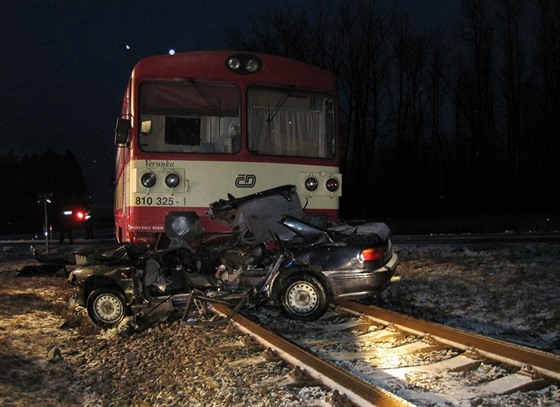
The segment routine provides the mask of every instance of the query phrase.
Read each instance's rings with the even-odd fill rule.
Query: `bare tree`
[[[427,156],[432,165],[433,180],[432,185],[436,190],[436,198],[441,211],[441,205],[450,205],[450,198],[454,195],[451,189],[451,179],[449,158],[450,154],[447,147],[450,143],[449,136],[445,126],[451,124],[449,90],[450,50],[440,31],[434,30],[427,35],[426,63],[427,69],[427,83],[429,108],[427,113],[428,129],[430,137],[431,153]]]
[[[232,48],[237,49],[245,49],[255,51],[265,52],[305,61],[309,59],[309,52],[311,49],[309,30],[302,29],[302,27],[309,27],[310,23],[306,13],[296,12],[292,6],[289,5],[282,9],[271,10],[273,11],[261,21],[252,21],[249,23],[251,34],[250,36],[243,35],[241,31],[231,31],[229,35],[228,45]]]
[[[464,82],[456,84],[462,91],[457,93],[459,105],[466,126],[467,142],[464,146],[465,161],[466,165],[463,169],[463,174],[471,180],[469,192],[473,198],[477,196],[486,201],[493,194],[492,180],[495,170],[496,136],[495,109],[495,84],[494,22],[490,16],[489,3],[483,0],[462,0],[461,5],[464,21],[460,34],[465,46],[465,56],[460,62],[462,72],[459,77]],[[479,203],[486,205],[485,201]],[[478,195],[474,189],[478,189]]]
[[[424,166],[425,148],[425,122],[428,93],[425,88],[426,54],[426,44],[424,36],[417,33],[415,29],[411,24],[408,15],[395,11],[394,16],[395,25],[392,48],[394,56],[391,82],[388,86],[388,93],[390,97],[390,105],[389,116],[391,120],[391,132],[394,136],[396,159],[398,171],[398,182],[407,185],[406,193],[413,196],[418,194],[419,179],[427,175],[425,171],[417,171]]]
[[[361,0],[337,4],[337,9],[329,3],[317,1],[312,16],[301,10],[297,14],[290,8],[274,11],[271,16],[260,23],[252,23],[249,37],[239,32],[232,32],[228,45],[235,48],[272,53],[298,59],[321,66],[334,72],[338,76],[341,102],[340,118],[343,136],[342,165],[345,176],[345,189],[350,189],[359,193],[370,194],[374,184],[376,144],[382,125],[382,100],[389,69],[388,48],[389,28],[382,10],[375,1]],[[365,209],[362,201],[358,203],[361,209]]]
[[[524,47],[528,45],[523,40],[523,21],[525,14],[522,0],[501,0],[498,4],[498,8],[501,19],[500,27],[502,32],[503,56],[503,81],[502,88],[505,113],[505,139],[503,143],[503,153],[504,169],[503,184],[507,186],[510,192],[520,196],[522,185],[522,177],[525,168],[524,161],[527,151],[527,139],[531,130],[527,125],[525,115],[527,103],[534,103],[534,100],[527,100],[528,93],[526,89],[527,82],[527,71]]]
[[[538,0],[539,15],[537,41],[536,65],[540,74],[541,98],[541,106],[539,114],[539,138],[533,141],[537,144],[536,148],[541,154],[541,158],[533,163],[538,169],[535,175],[544,181],[551,178],[556,180],[552,183],[542,182],[547,190],[541,192],[541,199],[546,201],[549,207],[557,208],[558,203],[555,197],[560,193],[557,180],[560,175],[560,49],[560,4],[554,0]]]
[[[348,174],[345,182],[349,181],[352,190],[361,193],[361,197],[369,197],[374,195],[376,168],[376,147],[385,119],[382,115],[384,111],[383,106],[384,88],[386,90],[390,63],[388,50],[389,46],[389,27],[380,8],[373,2],[363,1],[353,11],[353,20],[351,38],[341,80],[341,89],[347,104],[347,113],[344,118],[346,125],[346,136],[348,141],[346,153],[345,170]],[[357,204],[364,211],[370,209],[363,202]]]
[[[232,33],[229,44],[234,48],[273,53],[303,60],[334,71],[339,81],[342,168],[346,193],[343,199],[343,215],[364,216],[389,207],[411,211],[444,209],[448,212],[511,206],[511,199],[531,194],[544,202],[552,200],[545,193],[560,188],[546,180],[543,186],[536,186],[534,179],[560,175],[560,4],[555,0],[536,0],[536,7],[540,13],[537,20],[531,19],[535,4],[520,0],[502,0],[493,3],[482,0],[460,0],[459,41],[447,43],[440,32],[420,32],[408,15],[397,9],[387,10],[374,0],[353,0],[346,2],[317,1],[311,6],[277,10],[261,23],[251,22],[250,34]],[[534,65],[528,57],[529,47],[537,44]],[[536,39],[528,35],[537,31]],[[382,191],[384,199],[376,199]],[[536,23],[539,30],[530,30]]]

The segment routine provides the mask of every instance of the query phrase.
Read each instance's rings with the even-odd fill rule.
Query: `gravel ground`
[[[346,398],[315,382],[299,370],[277,358],[250,337],[228,326],[210,327],[192,327],[169,321],[124,337],[115,330],[102,331],[93,325],[83,311],[67,309],[67,300],[71,292],[63,271],[52,275],[34,275],[15,277],[16,272],[26,265],[37,264],[27,253],[5,247],[0,256],[0,357],[3,366],[0,372],[0,406],[130,406],[346,406],[351,405]]]
[[[273,357],[260,345],[230,327],[196,328],[168,322],[123,338],[115,331],[101,331],[91,323],[83,311],[69,310],[66,304],[71,291],[63,273],[15,277],[17,269],[35,263],[28,252],[4,246],[0,253],[0,357],[3,367],[0,371],[0,406],[103,406],[107,405],[164,406],[178,405],[201,406],[349,406],[345,398],[312,381],[298,370]],[[463,247],[398,245],[396,249],[400,257],[399,271],[403,279],[383,293],[377,304],[435,321],[520,343],[560,354],[560,299],[557,294],[560,278],[560,244],[529,244],[521,245]],[[557,387],[546,390],[553,393],[547,396],[553,404],[560,398]],[[496,405],[504,404],[505,399],[497,399]]]

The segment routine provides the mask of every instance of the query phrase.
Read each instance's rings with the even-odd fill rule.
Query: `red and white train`
[[[198,212],[207,231],[223,231],[223,226],[205,216],[209,204],[229,194],[240,197],[284,184],[296,185],[299,196],[306,210],[326,213],[330,218],[337,219],[342,186],[340,170],[337,119],[337,90],[335,77],[328,71],[302,62],[270,55],[221,51],[179,53],[145,58],[134,67],[124,97],[121,115],[117,122],[115,140],[117,147],[116,171],[115,212],[116,237],[119,241],[145,245],[154,243],[163,230],[165,215],[171,211],[185,210]]]

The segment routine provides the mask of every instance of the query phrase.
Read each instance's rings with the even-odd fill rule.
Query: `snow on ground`
[[[221,331],[195,332],[164,328],[146,333],[136,338],[107,338],[86,320],[74,330],[60,330],[60,325],[72,315],[65,308],[65,301],[70,291],[63,276],[42,276],[15,278],[12,273],[23,265],[34,263],[27,251],[2,244],[0,250],[0,354],[4,366],[0,374],[0,404],[18,406],[42,403],[46,405],[94,405],[96,400],[133,400],[158,405],[157,393],[164,391],[141,376],[138,370],[130,371],[127,381],[141,384],[145,398],[141,398],[132,386],[120,386],[110,380],[120,373],[118,367],[136,363],[137,356],[148,349],[156,370],[169,363],[192,363],[200,369],[200,377],[191,377],[192,383],[220,382],[220,389],[238,381],[244,383],[243,391],[232,387],[233,396],[243,406],[243,397],[262,399],[252,364],[246,373],[226,368],[218,357],[208,369],[200,360],[208,353],[194,345],[207,343],[211,346],[234,346],[226,343],[240,340],[239,335]],[[403,279],[388,288],[374,303],[390,309],[404,312],[429,320],[493,336],[560,354],[560,299],[557,294],[560,281],[560,243],[500,244],[485,243],[481,244],[431,245],[399,244],[394,246],[400,257],[399,273]],[[271,384],[267,394],[271,405],[306,405],[339,406],[347,403],[334,401],[333,393],[314,387],[280,387]],[[219,405],[208,400],[213,391],[211,386],[198,401],[192,393],[182,401],[195,405]],[[57,362],[49,359],[47,347],[59,345],[64,360]],[[516,395],[496,399],[496,405],[516,405]],[[185,344],[185,350],[177,349],[176,357],[168,357],[171,342]],[[269,365],[285,376],[288,367]],[[545,390],[557,392],[551,399],[559,400],[558,389],[553,385]],[[127,348],[129,359],[123,361],[122,348]],[[109,381],[106,387],[97,384],[100,379]],[[170,369],[164,369],[169,379],[173,378]],[[260,357],[258,353],[250,353],[250,358]],[[77,380],[88,386],[81,389]],[[209,373],[215,378],[203,378]],[[221,337],[219,345],[214,341]]]
[[[503,244],[485,243],[483,244],[426,246],[407,244],[395,245],[400,258],[399,271],[401,280],[382,293],[379,304],[393,310],[404,312],[435,322],[445,324],[560,354],[560,297],[557,292],[560,285],[560,243]]]

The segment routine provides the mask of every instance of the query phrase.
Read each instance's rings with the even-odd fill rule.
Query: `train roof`
[[[251,85],[267,85],[290,86],[336,92],[336,80],[333,74],[328,70],[296,60],[277,56],[259,53],[228,51],[194,51],[189,52],[170,54],[148,57],[139,61],[134,68],[131,76],[133,80],[138,81],[149,79],[163,79],[176,80],[193,79],[203,81],[211,80]],[[227,62],[230,57],[250,58],[254,57],[262,63],[262,68],[254,73],[243,72],[239,73],[228,68]]]

